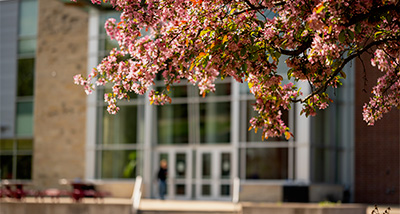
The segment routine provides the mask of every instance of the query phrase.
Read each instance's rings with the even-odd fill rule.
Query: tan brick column
[[[88,13],[82,8],[64,5],[60,0],[39,0],[38,17],[37,57],[36,61],[34,117],[34,144],[33,167],[33,182],[40,188],[56,187],[60,178],[74,179],[78,177],[83,178],[85,169],[86,97],[83,88],[73,84],[73,76],[79,73],[86,74],[87,61],[88,27]]]

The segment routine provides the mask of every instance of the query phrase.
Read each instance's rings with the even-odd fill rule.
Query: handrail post
[[[141,176],[137,176],[135,180],[135,183],[132,196],[131,198],[132,202],[132,214],[136,214],[138,211],[140,203],[142,192],[141,190],[142,186],[142,178]]]
[[[233,180],[233,187],[232,202],[236,204],[237,203],[239,202],[240,185],[240,179],[237,177],[236,176]]]

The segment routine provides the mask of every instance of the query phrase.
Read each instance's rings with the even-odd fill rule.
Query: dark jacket
[[[158,179],[162,181],[165,181],[167,177],[167,169],[161,168],[160,167],[158,174]]]

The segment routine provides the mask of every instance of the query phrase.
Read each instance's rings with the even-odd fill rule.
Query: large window
[[[32,137],[33,133],[33,106],[34,84],[35,61],[37,26],[37,0],[24,0],[20,2],[19,12],[18,51],[17,92],[17,110],[16,133],[17,136]]]
[[[311,119],[311,127],[312,131],[311,140],[311,181],[320,183],[343,184],[348,186],[352,185],[351,181],[353,177],[354,168],[353,164],[354,134],[354,75],[348,75],[341,87],[337,89],[328,91],[330,97],[334,100],[327,109],[318,112],[316,116]],[[355,74],[349,71],[348,74]]]
[[[144,106],[141,98],[130,102],[122,103],[120,107],[120,111],[114,115],[107,112],[106,107],[101,104],[98,108],[98,115],[99,121],[97,129],[96,160],[96,177],[103,179],[114,179],[135,178],[137,174],[137,167],[138,163],[137,156],[143,142],[144,114]]]
[[[212,144],[217,143],[230,143],[230,132],[231,134],[230,127],[230,102],[208,102],[206,103],[201,103],[199,107],[200,109],[200,143],[210,143]]]
[[[144,96],[139,96],[133,93],[129,94],[130,100],[119,102],[120,111],[115,115],[107,113],[107,107],[103,97],[105,92],[111,92],[110,85],[103,88],[98,89],[97,106],[97,119],[96,152],[95,165],[96,163],[95,177],[101,179],[130,179],[135,178],[138,173],[139,167],[139,157],[142,149],[144,130]],[[99,62],[108,54],[112,48],[117,47],[117,42],[114,40],[110,40],[105,31],[104,26],[105,21],[109,18],[119,19],[119,12],[100,12],[98,31],[99,29],[98,44],[99,45],[98,56]]]
[[[250,93],[247,83],[244,83],[240,84],[239,93],[240,106],[239,123],[240,130],[239,135],[239,151],[240,161],[239,171],[241,178],[247,180],[281,180],[294,179],[293,173],[294,171],[294,161],[295,146],[293,138],[286,140],[284,136],[276,137],[270,137],[267,139],[262,140],[262,130],[258,130],[256,133],[254,129],[248,131],[250,126],[249,120],[258,113],[254,111],[253,107],[255,103],[254,95]],[[291,110],[282,110],[282,119],[286,125],[290,127],[291,131],[295,132],[293,123],[294,123],[293,109]],[[277,72],[285,78],[287,66],[283,63],[285,59],[282,58],[278,68]],[[284,80],[284,83],[288,83],[288,80]]]
[[[231,81],[229,78],[223,81],[217,81],[215,93],[208,93],[204,98],[199,95],[199,89],[195,86],[184,83],[180,83],[170,89],[170,95],[173,99],[171,104],[160,106],[156,106],[154,112],[154,122],[157,128],[156,137],[153,138],[155,145],[165,145],[169,144],[173,145],[186,144],[230,144],[231,128]],[[164,82],[160,80],[156,84],[160,90]]]
[[[246,148],[246,179],[288,179],[288,148]]]
[[[15,106],[16,110],[15,129],[13,137],[6,139],[0,139],[0,175],[1,179],[31,179],[32,169],[33,132],[34,84],[35,62],[37,27],[37,18],[38,14],[37,9],[38,5],[36,0],[19,0],[18,23],[17,62],[17,74],[16,101]]]
[[[17,140],[13,139],[1,139],[0,142],[0,179],[31,179],[32,167],[32,153],[33,143],[32,139],[19,139]]]
[[[189,125],[188,104],[184,103],[182,104],[174,104],[161,106],[157,107],[158,124],[158,144],[189,144]]]

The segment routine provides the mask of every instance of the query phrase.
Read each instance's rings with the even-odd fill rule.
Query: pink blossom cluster
[[[231,77],[240,83],[246,80],[255,99],[254,110],[259,114],[250,120],[250,128],[263,130],[264,138],[290,134],[288,127],[281,118],[282,110],[290,109],[292,102],[301,102],[303,106],[302,112],[306,115],[315,115],[317,109],[326,109],[331,101],[325,92],[328,87],[339,87],[346,75],[342,70],[348,62],[375,47],[383,52],[376,52],[372,61],[383,74],[374,90],[374,96],[365,108],[364,118],[371,124],[392,106],[398,106],[398,93],[399,51],[399,17],[400,5],[399,1],[363,0],[294,0],[290,1],[274,0],[257,0],[238,1],[212,0],[105,0],[121,13],[119,22],[113,19],[108,20],[105,24],[106,33],[119,44],[119,50],[113,50],[86,79],[80,75],[75,77],[75,83],[82,85],[88,94],[98,85],[112,84],[112,93],[105,96],[111,114],[119,110],[116,106],[118,100],[127,98],[129,91],[144,95],[154,83],[156,75],[162,76],[165,84],[165,89],[160,91],[150,90],[149,95],[151,103],[162,105],[172,101],[168,94],[169,87],[184,80],[198,87],[200,95],[215,91],[215,80],[219,78]],[[277,70],[281,55],[286,55],[287,76],[293,83],[282,85],[283,78]],[[307,81],[312,89],[310,94],[302,96],[302,92],[293,84],[299,81]],[[101,4],[101,0],[92,0],[92,3]],[[142,35],[145,30],[148,35]]]
[[[399,44],[392,44],[392,46],[385,50],[381,49],[377,49],[374,54],[374,58],[371,61],[371,65],[376,66],[384,73],[377,81],[377,85],[373,87],[372,93],[373,95],[370,99],[370,101],[364,105],[363,112],[363,118],[369,125],[373,125],[375,122],[383,117],[383,114],[389,112],[393,107],[398,108],[400,107],[400,54],[398,47],[393,50],[394,46]]]

